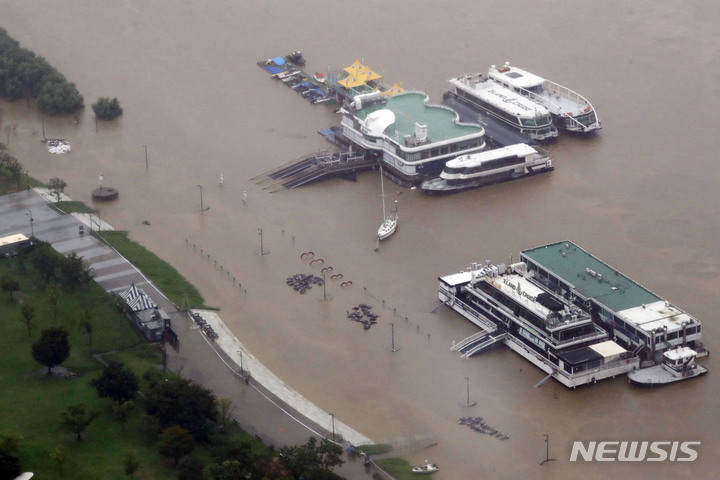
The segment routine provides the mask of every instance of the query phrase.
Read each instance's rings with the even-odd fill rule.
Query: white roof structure
[[[614,357],[622,354],[626,352],[626,350],[612,340],[607,341],[603,342],[592,345],[590,345],[590,348],[605,358]]]
[[[675,361],[679,360],[683,360],[695,357],[697,354],[697,352],[686,346],[681,346],[675,349],[671,349],[664,352],[664,356],[671,360]]]
[[[681,330],[684,322],[687,325],[696,324],[696,321],[686,313],[663,300],[654,302],[627,309],[616,313],[619,318],[641,330],[648,332],[667,328],[668,332],[673,331]]]
[[[364,121],[364,127],[365,133],[379,138],[389,126],[395,123],[395,115],[390,109],[382,109],[370,113]]]
[[[503,67],[496,68],[494,64],[489,71],[489,75],[502,80],[511,85],[526,89],[543,84],[545,80],[544,78],[521,69],[510,65],[507,62]]]
[[[536,149],[526,144],[515,144],[503,147],[467,155],[461,155],[454,159],[447,162],[447,167],[457,168],[465,166],[465,164],[478,165],[485,162],[511,156],[524,157],[529,155],[538,153]]]

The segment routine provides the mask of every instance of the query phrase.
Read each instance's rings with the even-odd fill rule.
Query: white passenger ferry
[[[444,193],[449,193],[512,180],[553,170],[552,160],[544,149],[523,144],[517,144],[473,154],[463,155],[447,162],[439,177],[425,181],[421,185],[421,189],[429,194]]]
[[[524,262],[509,265],[473,265],[465,271],[439,278],[439,300],[481,328],[480,332],[452,346],[466,358],[482,351],[500,341],[548,374],[538,385],[549,378],[554,378],[567,387],[575,387],[629,372],[639,367],[639,358],[608,338],[608,333],[595,324],[587,313],[562,301],[558,296],[545,290],[531,280]]]
[[[489,69],[488,76],[495,82],[500,85],[524,96],[545,107],[551,113],[554,123],[558,128],[566,131],[586,133],[593,132],[602,128],[601,123],[594,108],[586,98],[568,88],[516,67],[512,66],[507,61],[503,67],[498,68],[494,65]]]
[[[527,135],[532,139],[540,142],[550,140],[558,136],[557,128],[553,125],[551,115],[547,108],[519,94],[500,85],[481,73],[460,76],[449,80],[451,85],[450,94],[478,108],[487,114],[505,123]]]

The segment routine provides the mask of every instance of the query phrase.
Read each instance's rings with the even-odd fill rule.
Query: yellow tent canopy
[[[364,80],[350,75],[343,79],[338,81],[338,83],[347,89],[350,89],[365,84]]]
[[[344,71],[348,73],[348,77],[338,82],[340,84],[347,88],[351,88],[375,80],[381,79],[382,76],[373,71],[368,67],[362,64],[360,61],[356,60],[351,66],[345,68]]]
[[[404,92],[404,89],[397,83],[395,83],[391,88],[382,92],[382,95],[389,96],[391,96]]]

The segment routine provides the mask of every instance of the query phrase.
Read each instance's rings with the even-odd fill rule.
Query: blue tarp
[[[276,65],[283,65],[286,63],[284,58],[283,58],[279,56],[273,59],[273,63]]]

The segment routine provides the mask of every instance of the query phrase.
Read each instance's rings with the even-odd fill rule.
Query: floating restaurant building
[[[687,345],[696,350],[699,357],[708,353],[701,345],[702,323],[571,242],[563,241],[522,251],[520,255],[533,279],[569,302],[590,313],[594,321],[608,331],[611,337],[628,350],[635,352],[645,359],[657,361],[667,349]]]
[[[428,96],[421,92],[407,92],[397,85],[386,89],[379,84],[381,76],[356,61],[352,66],[345,69],[339,74],[329,74],[328,83],[345,102],[339,111],[342,115],[341,128],[344,141],[352,146],[353,150],[362,152],[368,157],[377,159],[382,165],[387,176],[399,184],[406,186],[418,185],[422,181],[438,174],[448,161],[460,155],[478,152],[486,148],[484,128],[480,125],[461,122],[457,113],[448,107],[428,104]]]

